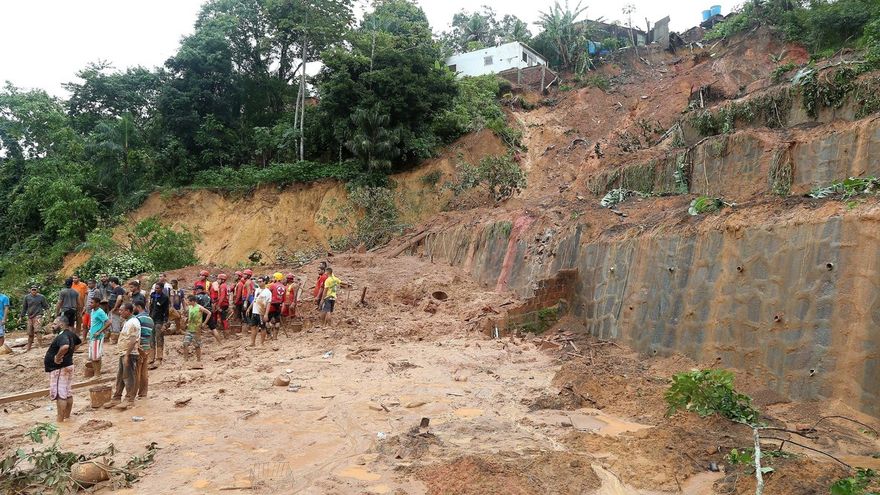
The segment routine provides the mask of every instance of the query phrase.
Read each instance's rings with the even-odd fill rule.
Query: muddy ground
[[[726,458],[731,449],[750,446],[751,432],[720,418],[701,418],[683,412],[667,418],[662,396],[672,373],[700,365],[680,356],[647,358],[615,344],[586,338],[575,322],[564,320],[546,334],[492,340],[477,331],[481,319],[516,302],[515,296],[483,290],[455,269],[412,258],[386,262],[372,255],[346,255],[333,259],[338,274],[354,286],[342,293],[334,327],[319,329],[307,323],[305,331],[283,336],[261,348],[248,349],[246,339],[234,339],[221,345],[206,340],[203,369],[190,369],[180,353],[182,336],[169,336],[166,363],[151,374],[150,396],[127,412],[90,409],[87,391],[77,391],[72,421],[61,426],[62,448],[79,452],[97,451],[112,443],[120,450],[115,458],[121,464],[153,441],[161,448],[155,462],[132,488],[114,493],[223,493],[248,487],[267,493],[359,494],[366,493],[423,494],[655,494],[659,493],[722,494],[754,492],[754,483],[746,467],[731,465]],[[848,471],[832,460],[799,447],[787,446],[793,457],[772,459],[766,494],[828,493],[828,486]],[[820,440],[806,442],[855,465],[878,467],[880,445],[865,427],[831,419],[820,426]],[[770,423],[798,429],[834,412],[868,421],[839,403],[789,404],[754,380],[739,385],[755,397]],[[37,423],[55,420],[47,398],[6,404],[0,412],[0,448],[5,452],[27,443],[20,435]],[[2,357],[3,394],[42,387],[42,350]],[[288,375],[295,390],[272,385],[278,375]],[[193,268],[172,274],[184,280],[196,272]],[[443,290],[449,297],[441,302],[431,294]],[[367,305],[356,304],[365,285]],[[77,354],[76,366],[83,367],[83,354]]]

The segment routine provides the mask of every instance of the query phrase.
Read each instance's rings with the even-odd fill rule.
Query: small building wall
[[[446,64],[460,76],[475,76],[498,73],[513,68],[525,68],[533,66],[546,64],[544,58],[533,50],[519,42],[512,42],[500,46],[492,47],[452,56],[446,60]]]

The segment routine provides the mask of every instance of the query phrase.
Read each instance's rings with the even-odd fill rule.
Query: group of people
[[[55,318],[51,326],[55,335],[44,357],[44,368],[49,375],[51,399],[56,401],[58,422],[69,417],[72,406],[72,387],[74,376],[73,353],[81,344],[87,343],[88,366],[97,378],[101,372],[105,340],[108,336],[117,353],[117,377],[113,399],[103,407],[125,409],[132,407],[136,397],[147,397],[150,371],[161,365],[164,358],[164,336],[173,328],[184,330],[183,349],[185,359],[189,360],[193,348],[197,362],[201,361],[202,333],[206,330],[220,343],[237,336],[231,329],[230,318],[238,318],[244,335],[250,335],[250,345],[255,347],[257,334],[262,346],[267,338],[276,340],[286,321],[296,319],[303,283],[292,273],[254,277],[253,270],[235,271],[232,283],[224,272],[212,277],[208,271],[201,271],[189,294],[174,280],[168,281],[165,274],[160,274],[149,293],[141,289],[141,281],[134,279],[124,288],[117,278],[104,275],[84,283],[76,276],[66,279],[54,309]],[[20,320],[27,318],[27,352],[31,350],[34,340],[42,347],[43,321],[51,307],[35,285],[24,298]],[[330,325],[341,282],[326,263],[322,261],[313,294],[323,325]],[[4,345],[5,332],[9,303],[9,297],[0,293],[0,346]]]

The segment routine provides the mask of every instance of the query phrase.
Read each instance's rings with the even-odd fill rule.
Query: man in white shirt
[[[255,288],[254,299],[251,305],[251,347],[255,346],[256,336],[259,332],[261,336],[261,346],[264,344],[268,331],[266,324],[268,317],[268,313],[272,295],[270,290],[266,286],[266,280],[263,278],[259,278],[254,282]]]
[[[137,364],[139,356],[141,329],[140,321],[134,316],[134,307],[130,302],[121,304],[119,311],[123,324],[117,345],[117,350],[119,354],[119,361],[115,393],[111,401],[103,406],[106,410],[115,407],[122,410],[128,409],[134,405],[137,381]],[[122,402],[123,389],[125,393],[125,401]]]

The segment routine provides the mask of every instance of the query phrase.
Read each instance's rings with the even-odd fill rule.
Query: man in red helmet
[[[253,271],[250,269],[245,269],[243,273],[242,300],[243,310],[242,319],[243,331],[246,335],[249,332],[252,319],[250,310],[254,299],[255,289],[253,278]]]
[[[207,270],[202,270],[199,274],[199,279],[194,282],[193,286],[195,290],[194,292],[198,293],[198,289],[200,288],[207,291],[208,285],[207,279],[210,274]]]
[[[229,293],[227,283],[227,276],[224,272],[217,276],[219,282],[216,294],[216,299],[211,299],[217,308],[216,313],[218,322],[222,327],[224,337],[228,339],[230,336],[228,321]]]

